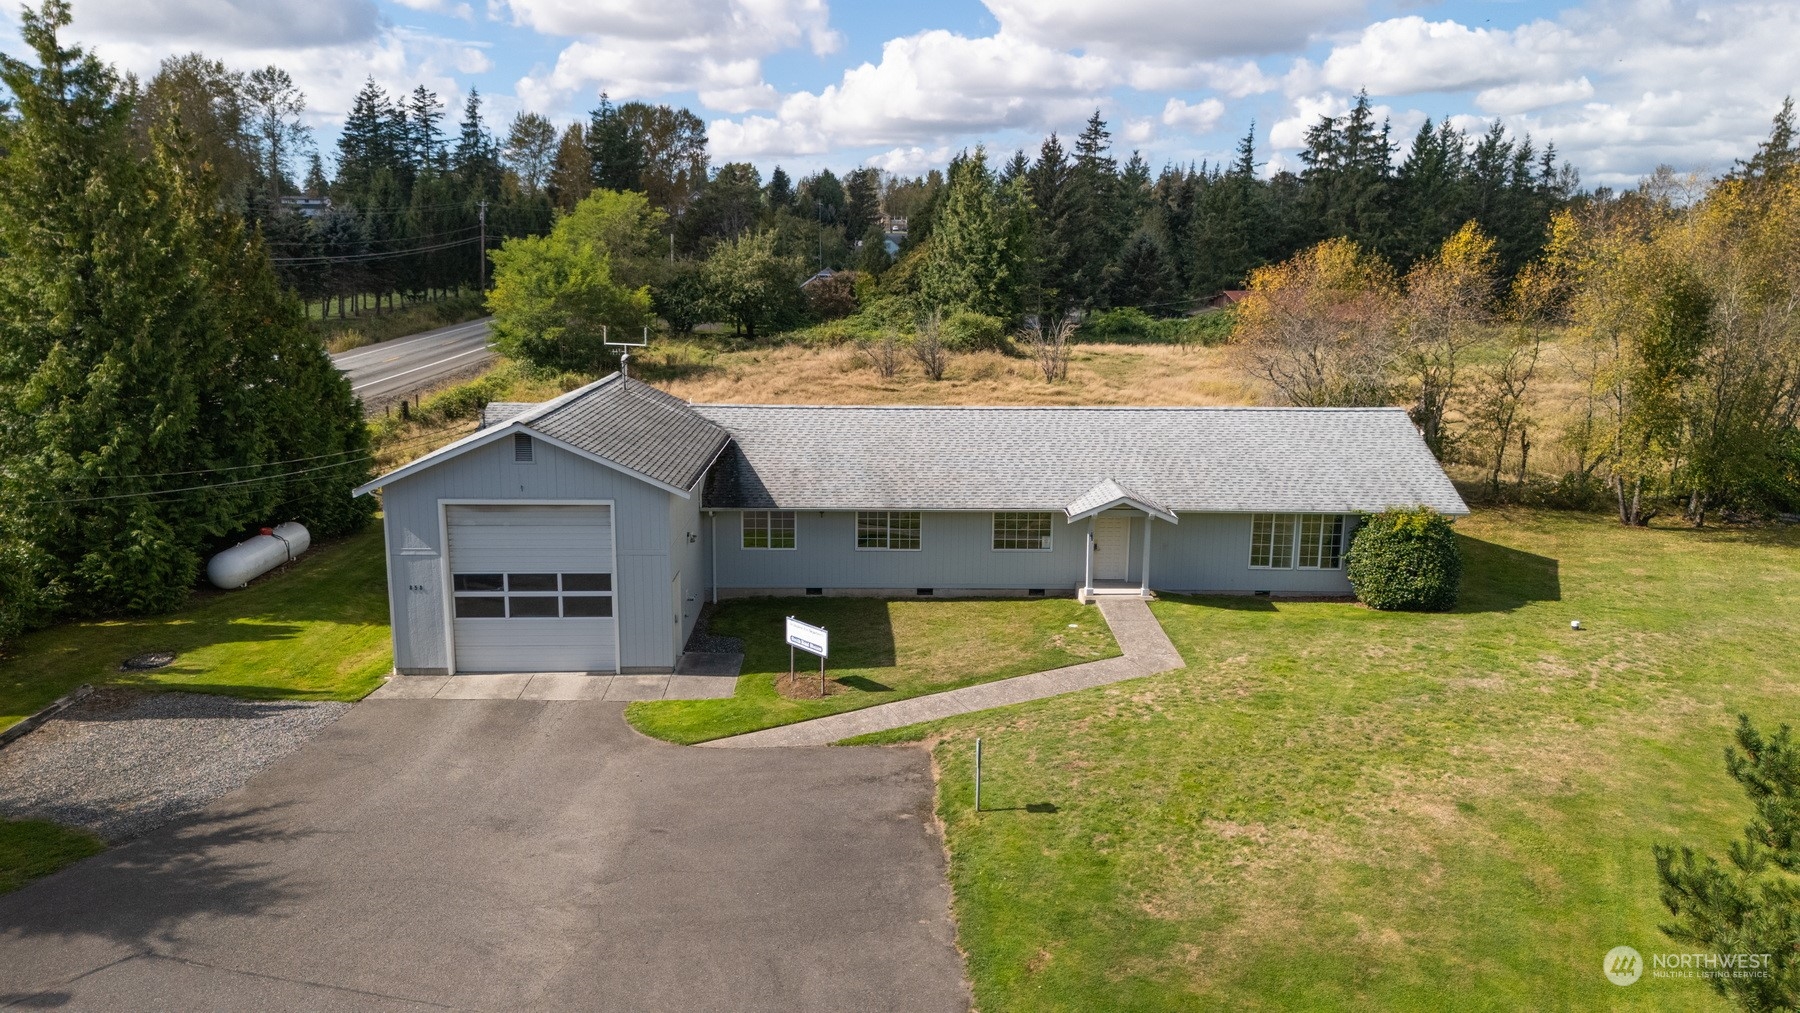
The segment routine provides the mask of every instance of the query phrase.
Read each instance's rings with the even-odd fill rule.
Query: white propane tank
[[[287,522],[272,528],[264,528],[263,533],[216,554],[207,564],[207,577],[212,584],[223,589],[241,588],[256,577],[300,555],[310,547],[310,534],[304,526],[295,522]]]

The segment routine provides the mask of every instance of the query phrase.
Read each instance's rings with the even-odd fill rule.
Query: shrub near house
[[[1427,508],[1413,510],[1396,510],[1364,515],[1349,550],[1347,576],[1359,600],[1377,610],[1446,611],[1455,607],[1463,565],[1449,519]]]

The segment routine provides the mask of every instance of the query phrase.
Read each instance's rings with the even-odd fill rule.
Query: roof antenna
[[[629,349],[636,347],[648,347],[648,327],[644,326],[641,340],[637,342],[631,342],[627,340],[619,342],[611,342],[608,336],[607,326],[603,324],[603,345],[624,348],[620,353],[620,362],[619,371],[622,378],[629,378],[628,365],[630,357]]]

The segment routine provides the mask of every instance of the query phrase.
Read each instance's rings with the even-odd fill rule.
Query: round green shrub
[[[996,351],[1004,353],[1010,351],[1010,342],[1006,334],[1004,322],[997,318],[967,310],[956,310],[943,321],[943,333],[945,344],[953,350],[959,352]]]
[[[1348,556],[1347,575],[1359,600],[1378,610],[1445,611],[1455,607],[1463,564],[1449,520],[1429,508],[1364,514],[1352,541]]]

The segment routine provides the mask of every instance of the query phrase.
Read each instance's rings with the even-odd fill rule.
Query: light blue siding
[[[1082,584],[1087,520],[1069,524],[1059,514],[1053,522],[1053,549],[1035,552],[993,551],[991,513],[927,512],[921,515],[921,548],[916,551],[872,551],[855,549],[855,512],[796,511],[796,548],[792,550],[743,549],[740,511],[717,512],[717,585],[721,593],[796,593],[813,586],[832,592],[883,590],[910,593],[925,586],[943,592],[1044,590],[1069,593]],[[1251,515],[1186,513],[1173,525],[1134,513],[1131,525],[1128,578],[1133,583],[1143,580],[1145,523],[1153,524],[1149,583],[1156,589],[1181,591],[1270,592],[1278,594],[1345,595],[1352,593],[1342,567],[1334,570],[1253,570],[1249,565]]]
[[[668,670],[674,663],[671,610],[671,550],[677,535],[685,544],[685,531],[671,532],[673,494],[538,440],[533,463],[515,463],[511,441],[504,439],[444,461],[387,486],[382,493],[396,668],[404,673],[443,672],[446,668],[445,594],[439,509],[443,500],[556,500],[613,501],[617,556],[615,611],[621,643],[621,666],[627,670]]]
[[[919,551],[857,550],[855,543],[855,512],[796,511],[796,548],[792,550],[742,549],[741,512],[721,511],[718,517],[718,581],[721,589],[794,590],[810,587],[845,590],[868,589],[901,589],[909,593],[918,588],[1008,590],[1044,589],[1071,592],[1082,583],[1085,522],[1072,526],[1058,517],[1052,524],[1053,549],[1046,551],[993,551],[991,513],[924,513],[921,517]]]

